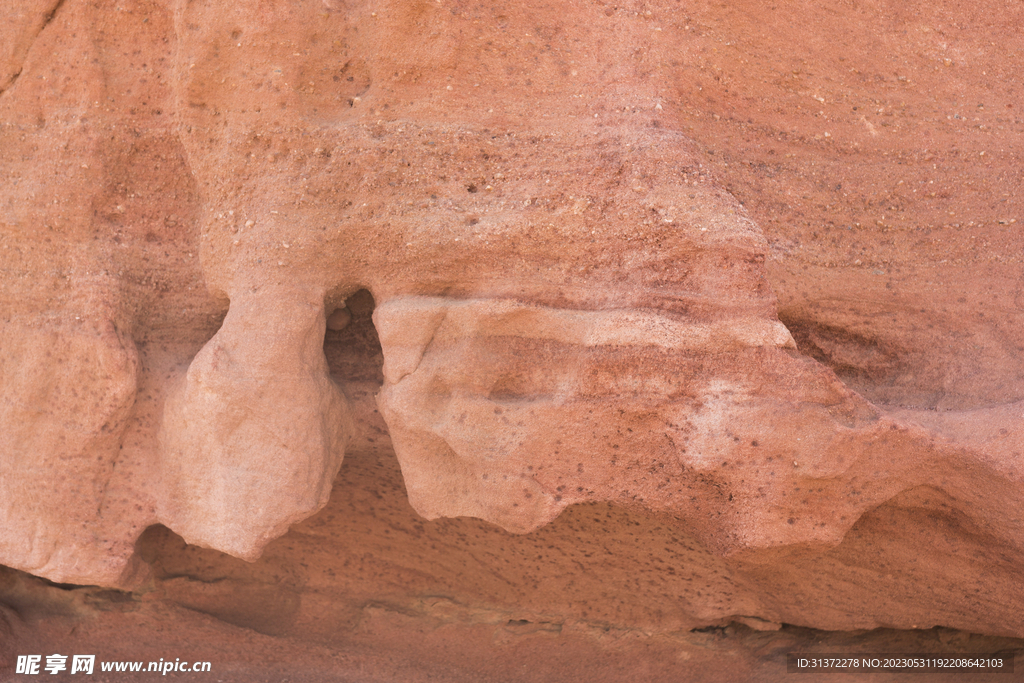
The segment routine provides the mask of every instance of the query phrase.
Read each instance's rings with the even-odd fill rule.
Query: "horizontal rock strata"
[[[776,212],[752,160],[711,118],[690,126],[690,109],[730,93],[707,65],[711,19],[745,36],[746,24],[726,11],[699,19],[668,3],[475,6],[455,2],[131,3],[117,8],[68,0],[58,3],[16,2],[12,20],[0,28],[0,265],[0,563],[60,582],[137,588],[148,572],[135,544],[146,529],[160,523],[192,544],[255,561],[273,540],[326,506],[346,451],[396,453],[411,505],[424,518],[475,517],[519,534],[540,533],[587,506],[611,505],[609,514],[654,515],[693,541],[676,568],[711,562],[731,577],[691,596],[673,624],[694,627],[738,616],[756,625],[786,622],[833,629],[931,624],[1024,636],[1019,580],[1024,567],[1024,481],[1019,257],[971,270],[970,301],[939,273],[923,277],[902,245],[903,263],[866,266],[846,234],[865,226],[777,227],[773,215],[800,224],[790,204]],[[995,238],[1016,221],[1001,201],[1000,219],[959,219],[956,228]],[[775,203],[807,185],[780,165]],[[656,605],[620,618],[657,627]],[[815,149],[822,159],[854,153],[859,144]],[[866,141],[880,134],[856,105]],[[825,100],[810,88],[806,104],[824,114]],[[1000,134],[1019,150],[1020,126]],[[843,194],[839,177],[815,191]]]

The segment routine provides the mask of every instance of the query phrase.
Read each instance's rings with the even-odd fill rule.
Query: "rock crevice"
[[[957,81],[986,102],[969,112],[980,128],[947,132],[967,115],[932,72],[953,67],[922,8],[920,59],[901,47],[912,76],[946,93],[949,115],[896,114],[894,104],[911,83],[879,62],[837,68],[820,36],[845,36],[825,9],[809,11],[815,39],[779,42],[730,7],[524,2],[510,8],[391,0],[379,4],[129,2],[117,8],[62,0],[47,5],[17,0],[0,64],[0,266],[0,562],[60,582],[133,588],[145,578],[136,543],[146,528],[162,523],[192,544],[255,561],[273,540],[326,506],[347,451],[397,456],[410,502],[425,519],[477,517],[519,534],[540,533],[572,510],[601,504],[670,520],[744,586],[687,601],[691,627],[737,614],[754,624],[797,623],[825,628],[910,627],[932,612],[942,625],[1024,636],[1020,597],[1007,588],[1024,565],[1021,404],[1024,382],[1019,246],[1011,231],[1020,193],[985,138],[995,125],[1011,159],[1023,138],[1013,99]],[[961,140],[985,162],[969,169],[1003,191],[996,207],[968,192],[956,207],[934,153],[962,166]],[[912,538],[959,538],[982,557],[942,559]],[[1000,593],[984,604],[955,588],[950,566],[976,591],[996,564]],[[827,75],[789,66],[792,43]],[[905,552],[870,547],[903,542],[929,559],[926,572]],[[844,584],[841,605],[830,602],[831,579]],[[938,610],[929,577],[944,585]],[[845,7],[825,2],[858,29]],[[934,250],[947,243],[955,265]],[[983,1],[996,17],[1013,12]]]

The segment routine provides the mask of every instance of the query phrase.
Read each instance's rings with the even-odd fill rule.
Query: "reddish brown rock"
[[[215,547],[250,561],[258,558],[266,542],[283,534],[291,525],[321,508],[327,501],[351,428],[346,400],[329,376],[323,349],[325,326],[322,294],[297,288],[282,287],[261,297],[235,298],[219,331],[192,361],[184,382],[173,388],[165,404],[160,440],[162,496],[157,516],[193,544]]]
[[[1018,587],[1024,562],[1021,407],[1024,396],[1020,178],[1019,10],[996,3],[855,7],[799,2],[780,8],[663,3],[472,6],[459,3],[132,3],[115,7],[68,0],[54,5],[18,2],[0,33],[0,262],[3,268],[0,370],[0,562],[59,582],[154,589],[161,597],[273,635],[308,636],[322,618],[299,597],[319,580],[338,610],[375,624],[374,595],[417,619],[590,629],[601,623],[659,633],[738,622],[770,630],[783,623],[833,629],[952,627],[1008,636],[1024,636]],[[337,577],[328,555],[301,572],[287,559],[288,535],[270,558],[231,579],[234,587],[273,584],[259,573],[286,565],[303,578],[280,594],[255,588],[275,616],[261,621],[215,590],[173,580],[206,561],[219,582],[231,561],[183,550],[147,528],[161,523],[192,543],[249,559],[327,503],[327,512],[301,523],[332,539],[329,548],[374,547],[393,584]],[[362,459],[397,456],[410,503],[432,529],[390,500],[402,521],[380,527],[355,505],[336,515],[327,502],[346,448]],[[615,593],[605,590],[620,574],[584,579],[601,566],[579,548],[614,540],[649,562],[622,561],[621,575],[647,577]],[[454,560],[436,554],[446,532],[471,537]],[[395,537],[384,550],[345,521]],[[443,517],[476,517],[525,536],[514,540],[481,523]],[[608,521],[582,524],[591,509]]]

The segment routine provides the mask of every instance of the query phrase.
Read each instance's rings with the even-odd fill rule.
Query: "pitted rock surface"
[[[757,626],[790,623],[833,629],[945,627],[1024,636],[1019,579],[1024,567],[1024,394],[1020,159],[1020,54],[983,38],[1019,20],[1020,11],[991,1],[968,11],[952,1],[937,4],[965,17],[954,42],[939,9],[874,8],[889,24],[809,6],[801,22],[788,5],[755,22],[744,5],[572,2],[488,6],[457,2],[103,3],[15,3],[0,47],[0,307],[0,563],[56,581],[130,588],[147,580],[137,541],[147,528],[161,523],[189,543],[253,561],[279,536],[328,505],[346,452],[396,455],[410,505],[427,520],[473,516],[519,534],[538,534],[590,505],[658,518],[687,536],[686,563],[709,563],[708,586],[667,617],[649,595],[634,609],[602,616],[655,630],[744,620]],[[849,43],[852,34],[905,60],[884,73]],[[585,620],[571,601],[551,608]],[[806,41],[773,37],[777,24]]]

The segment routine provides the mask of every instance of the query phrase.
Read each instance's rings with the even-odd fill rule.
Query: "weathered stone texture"
[[[583,504],[656,517],[692,540],[672,571],[707,562],[706,585],[668,615],[649,594],[632,609],[600,617],[655,630],[741,621],[769,628],[783,622],[833,629],[935,625],[1024,637],[1020,581],[1024,567],[1024,342],[1020,210],[1020,53],[982,49],[985,33],[1010,26],[1021,11],[990,2],[992,27],[967,30],[952,46],[932,36],[946,25],[933,10],[874,9],[893,22],[875,47],[905,59],[895,67],[848,42],[875,20],[832,17],[816,3],[778,9],[658,2],[479,5],[457,2],[64,2],[7,2],[0,42],[0,562],[59,582],[138,587],[148,571],[135,546],[144,529],[161,523],[191,543],[255,561],[270,542],[326,505],[346,451],[397,455],[411,505],[425,518],[477,517],[516,533],[537,533]],[[553,598],[566,619],[594,618]],[[657,537],[670,555],[677,536]],[[555,573],[576,565],[551,559]]]

